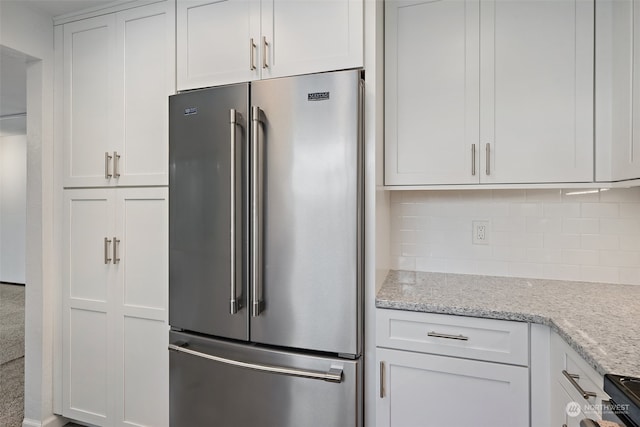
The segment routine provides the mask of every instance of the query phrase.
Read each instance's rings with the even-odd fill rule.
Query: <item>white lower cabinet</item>
[[[378,380],[376,416],[378,427],[446,427],[487,426],[524,427],[530,424],[529,404],[528,331],[528,324],[516,322],[390,310],[377,310],[377,352]]]
[[[168,278],[168,188],[64,190],[63,249],[63,309],[62,350],[63,416],[99,426],[168,426],[168,331],[167,312]]]
[[[386,426],[401,427],[432,427],[503,426],[507,427],[529,426],[528,368],[524,367],[388,349],[377,349],[377,355],[381,378],[377,411],[378,427]]]

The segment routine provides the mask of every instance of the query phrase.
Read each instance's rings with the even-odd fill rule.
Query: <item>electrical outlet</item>
[[[477,221],[472,221],[472,240],[473,244],[485,245],[489,244],[490,224],[489,221],[479,220],[475,220]]]

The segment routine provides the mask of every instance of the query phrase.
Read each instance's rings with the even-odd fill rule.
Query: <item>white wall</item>
[[[26,135],[0,137],[0,281],[25,284],[26,216],[26,170],[27,140]]]
[[[60,183],[54,182],[53,131],[53,79],[54,75],[53,24],[51,17],[31,9],[24,2],[12,0],[0,0],[0,48],[23,53],[29,58],[27,65],[27,218],[26,255],[25,372],[25,420],[22,426],[62,426],[65,420],[53,414],[53,358],[56,294],[58,284],[55,266],[58,261],[54,244],[54,190]]]
[[[550,190],[404,191],[392,192],[392,248],[393,268],[411,270],[570,280],[630,284],[640,284],[640,188],[611,190],[585,194],[578,190]],[[488,220],[490,225],[489,245],[472,245],[472,220]]]

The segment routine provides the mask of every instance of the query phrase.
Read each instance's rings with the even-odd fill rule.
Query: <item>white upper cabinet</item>
[[[471,147],[478,145],[479,111],[479,5],[477,1],[443,0],[417,1],[387,1],[385,19],[386,79],[385,84],[386,114],[385,164],[387,185],[478,183],[478,173]]]
[[[177,62],[178,86],[180,90],[224,84],[241,81],[250,81],[260,78],[260,6],[260,1],[238,0],[214,0],[186,1],[179,0],[177,4]]]
[[[545,2],[529,0],[447,0],[425,1],[396,0],[386,2],[385,29],[386,68],[385,87],[385,185],[424,185],[443,184],[591,182],[593,178],[593,1],[574,0]]]
[[[640,17],[640,0],[604,0],[596,3],[596,181],[621,181],[640,178],[640,83]]]
[[[277,77],[357,67],[363,66],[363,0],[220,0],[177,0],[177,55],[178,89],[183,90]]]
[[[529,0],[481,0],[481,64],[480,155],[482,172],[480,181],[490,183],[593,182],[593,70],[594,28],[593,1],[580,0],[547,1]]]
[[[168,96],[175,93],[174,8],[171,2],[166,1],[115,13],[64,24],[63,66],[64,144],[64,187],[82,187],[128,185],[167,185],[168,145]]]

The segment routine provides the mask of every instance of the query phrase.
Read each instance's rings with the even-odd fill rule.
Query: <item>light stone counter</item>
[[[390,271],[376,298],[376,307],[400,310],[436,313],[537,323],[550,326],[600,374],[610,373],[640,377],[640,286],[486,276],[402,271]]]

